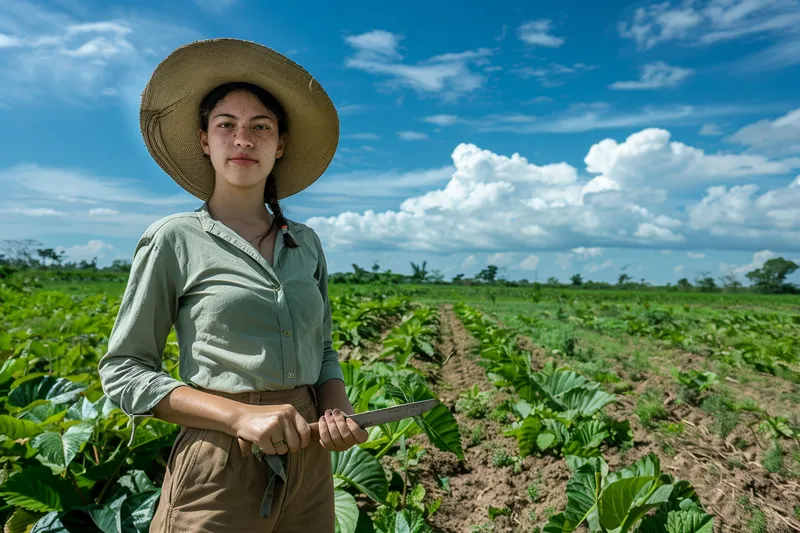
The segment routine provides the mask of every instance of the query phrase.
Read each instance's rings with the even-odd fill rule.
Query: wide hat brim
[[[200,128],[199,107],[202,100],[212,89],[224,83],[240,81],[254,84],[268,91],[282,104],[287,117],[288,131],[283,156],[275,161],[274,172],[279,200],[304,190],[324,173],[334,156],[339,140],[339,118],[333,103],[323,88],[306,70],[278,52],[257,43],[232,38],[221,38],[194,42],[178,48],[163,60],[154,71],[142,94],[140,113],[140,128],[148,151],[160,167],[185,190],[204,201],[210,198],[214,190],[214,170],[209,159],[204,156],[197,134]]]

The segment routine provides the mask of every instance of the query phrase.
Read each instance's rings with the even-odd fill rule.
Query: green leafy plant
[[[608,466],[602,458],[567,457],[568,463],[574,472],[567,485],[568,502],[565,510],[551,518],[542,530],[546,533],[570,533],[585,523],[591,533],[713,533],[713,516],[705,512],[692,486],[686,481],[674,481],[670,475],[661,472],[659,459],[652,453],[620,471],[610,473]]]

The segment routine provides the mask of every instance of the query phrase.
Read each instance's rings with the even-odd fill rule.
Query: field
[[[442,402],[425,416],[372,429],[367,444],[333,456],[338,525],[341,532],[537,532],[598,531],[619,533],[800,532],[800,297],[745,294],[563,290],[520,287],[406,285],[366,286],[333,284],[331,288],[335,345],[339,350],[350,397],[357,411],[432,397]],[[112,282],[27,284],[13,278],[0,288],[0,499],[0,516],[8,532],[146,531],[158,496],[161,477],[177,427],[153,418],[139,423],[132,445],[126,416],[103,398],[95,370],[114,320],[123,284]],[[165,351],[163,370],[178,375],[174,333]]]

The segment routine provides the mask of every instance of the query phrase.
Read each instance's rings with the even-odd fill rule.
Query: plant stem
[[[377,459],[379,459],[385,455],[397,441],[407,433],[411,427],[412,427],[416,424],[410,424],[401,431],[395,434],[387,445],[374,457]]]

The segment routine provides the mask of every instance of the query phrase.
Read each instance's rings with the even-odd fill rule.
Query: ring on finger
[[[281,440],[276,443],[277,442],[273,442],[273,446],[276,448],[278,448],[286,445],[286,441],[285,440]]]

